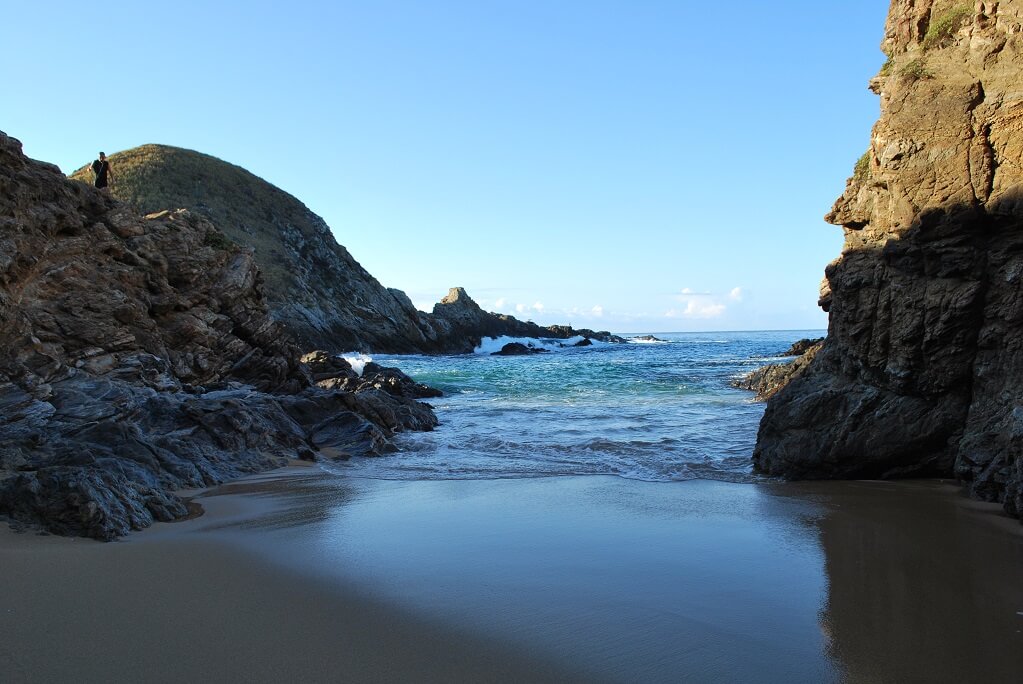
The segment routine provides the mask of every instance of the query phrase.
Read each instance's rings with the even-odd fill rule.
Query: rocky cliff
[[[482,311],[461,288],[453,288],[431,315],[417,310],[404,291],[384,287],[337,242],[327,224],[298,199],[240,167],[202,153],[170,146],[148,144],[109,156],[115,179],[110,190],[113,196],[145,214],[184,207],[195,216],[208,219],[236,245],[250,248],[264,279],[264,293],[272,316],[288,330],[303,350],[358,351],[389,353],[470,353],[484,335],[569,337],[579,334],[599,336],[591,331],[576,331],[563,325],[545,328],[507,316]],[[88,165],[70,174],[73,179],[93,182]]]
[[[1023,0],[965,3],[942,0],[892,0],[881,48],[890,59],[869,85],[881,98],[881,116],[873,129],[869,148],[827,220],[842,226],[846,240],[840,257],[828,266],[820,303],[830,316],[828,340],[808,368],[768,402],[753,460],[760,471],[795,478],[954,476],[965,482],[974,497],[1002,502],[1011,516],[1023,513],[1023,311],[1023,117]]]
[[[375,367],[360,378],[347,365],[316,355],[299,360],[299,349],[269,313],[263,299],[261,276],[251,249],[239,248],[205,217],[183,210],[142,217],[130,208],[84,184],[67,180],[55,166],[26,159],[18,142],[0,132],[0,513],[21,524],[39,525],[53,532],[109,539],[152,523],[186,515],[186,505],[173,491],[214,484],[231,477],[284,464],[290,459],[384,453],[392,448],[388,438],[401,429],[431,429],[437,422],[429,407],[414,400],[430,393],[398,372]]]
[[[443,351],[428,319],[419,312],[404,293],[384,287],[357,262],[345,248],[337,243],[325,221],[293,196],[240,167],[199,152],[163,145],[145,145],[109,156],[116,177],[110,192],[143,213],[180,208],[211,220],[233,243],[254,249],[253,257],[264,276],[266,298],[274,318],[284,325],[304,350],[321,348],[335,351],[420,352]],[[70,177],[91,182],[91,172],[85,166]]]

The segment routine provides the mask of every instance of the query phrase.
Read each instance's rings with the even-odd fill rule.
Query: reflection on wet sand
[[[244,497],[258,500],[261,505],[246,507],[244,513],[236,515],[219,515],[199,526],[203,531],[236,530],[281,530],[322,523],[340,511],[357,496],[357,490],[341,478],[314,468],[308,472],[283,476],[278,473],[248,478],[207,490],[189,502],[204,507],[215,499]]]
[[[808,524],[817,530],[825,557],[828,591],[821,619],[827,639],[827,653],[849,682],[1015,682],[1023,676],[1023,530],[1017,522],[1003,517],[996,506],[987,506],[958,497],[957,488],[934,482],[839,482],[771,485],[775,493],[818,501],[826,513]]]
[[[679,676],[737,681],[958,682],[1018,682],[1023,665],[1023,528],[992,507],[960,498],[955,487],[935,482],[843,482],[736,484],[714,482],[646,483],[613,478],[553,478],[512,481],[382,481],[347,478],[311,468],[288,475],[253,478],[206,492],[197,498],[211,513],[189,524],[198,532],[214,531],[338,587],[358,587],[394,606],[591,673],[592,677],[621,681],[677,681]]]

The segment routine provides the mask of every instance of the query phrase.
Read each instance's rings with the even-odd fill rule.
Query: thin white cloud
[[[701,302],[693,300],[688,302],[684,309],[671,309],[663,315],[668,318],[705,319],[720,317],[727,309],[725,304],[710,302]]]
[[[539,312],[543,312],[545,307],[543,303],[539,301],[536,301],[531,307],[534,311]]]
[[[743,292],[742,288],[737,286],[731,290],[728,297],[734,301],[741,302],[743,298]]]
[[[603,317],[604,313],[604,308],[600,305],[594,305],[591,310],[591,315],[594,317],[599,318]]]

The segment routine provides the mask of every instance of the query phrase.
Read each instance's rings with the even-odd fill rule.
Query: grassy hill
[[[430,350],[432,330],[402,293],[389,291],[359,265],[333,237],[327,224],[296,198],[242,168],[206,154],[171,146],[148,144],[108,156],[114,175],[111,191],[114,196],[146,213],[183,207],[210,218],[233,242],[256,249],[254,254],[264,276],[266,298],[276,318],[286,324],[302,345],[333,350],[422,351]],[[87,164],[70,177],[92,183],[92,174]]]

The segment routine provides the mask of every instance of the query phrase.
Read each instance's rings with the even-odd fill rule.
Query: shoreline
[[[72,681],[237,681],[380,682],[523,681],[554,682],[595,681],[592,674],[582,674],[515,648],[424,618],[356,590],[272,561],[266,549],[230,539],[268,514],[278,520],[282,507],[248,495],[265,485],[286,497],[295,495],[300,480],[325,474],[312,464],[298,463],[195,492],[193,499],[216,498],[203,503],[203,515],[154,525],[115,542],[15,531],[4,525],[0,533],[0,558],[6,570],[0,596],[0,662],[7,682]]]
[[[669,681],[676,678],[769,681],[795,676],[827,681],[926,676],[936,681],[983,674],[993,681],[1023,665],[1023,589],[1016,586],[1023,567],[1023,529],[996,506],[958,496],[958,486],[942,481],[881,482],[871,481],[736,484],[704,481],[652,483],[597,476],[497,480],[399,481],[338,476],[308,463],[244,478],[194,494],[205,515],[153,527],[113,543],[0,531],[0,555],[7,570],[0,619],[0,660],[16,681],[202,678],[267,682],[288,677],[317,681]],[[894,650],[875,663],[885,642]]]

